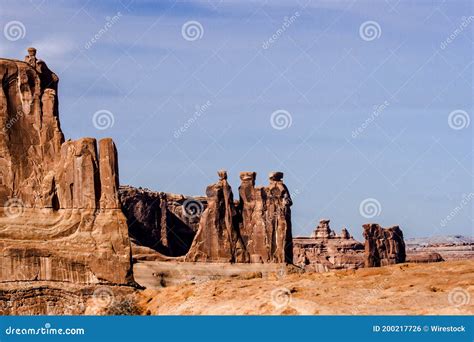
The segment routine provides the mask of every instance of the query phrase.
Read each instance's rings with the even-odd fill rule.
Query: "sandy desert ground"
[[[147,314],[156,315],[312,315],[355,315],[383,314],[392,315],[401,314],[432,315],[430,314],[469,315],[474,314],[474,260],[465,260],[426,264],[399,264],[386,267],[324,273],[302,274],[291,274],[281,277],[273,275],[267,278],[259,278],[258,274],[248,275],[247,279],[222,279],[195,284],[191,283],[151,290],[147,289],[138,294],[138,302]]]

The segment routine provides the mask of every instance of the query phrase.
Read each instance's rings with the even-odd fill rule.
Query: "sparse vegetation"
[[[143,315],[143,309],[137,304],[136,300],[132,297],[122,297],[115,300],[112,305],[107,308],[106,313],[108,315]]]

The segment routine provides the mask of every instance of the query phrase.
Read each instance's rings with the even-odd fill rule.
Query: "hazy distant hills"
[[[404,240],[407,245],[418,245],[423,246],[437,244],[474,244],[474,237],[470,236],[456,235],[448,235],[444,236],[423,237],[419,238],[408,238]]]

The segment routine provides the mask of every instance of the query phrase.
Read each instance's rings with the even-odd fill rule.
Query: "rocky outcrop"
[[[200,219],[199,228],[190,250],[185,258],[189,261],[226,262],[281,263],[292,263],[291,213],[290,208],[292,201],[288,190],[282,181],[283,173],[279,172],[272,172],[269,177],[270,183],[268,187],[255,187],[256,172],[241,172],[240,177],[242,182],[239,188],[240,200],[235,204],[231,188],[227,181],[227,172],[219,171],[219,181],[207,188],[206,193],[208,200],[208,206]]]
[[[334,231],[330,229],[330,225],[329,227],[330,220],[325,219],[321,220],[320,220],[319,224],[316,228],[311,235],[312,238],[318,239],[325,240],[336,237],[336,235]]]
[[[127,218],[134,256],[141,254],[153,254],[153,250],[165,256],[175,257],[184,255],[188,252],[199,226],[200,217],[207,206],[207,197],[193,197],[175,194],[151,191],[151,190],[126,186],[121,186],[119,190],[120,200],[124,214]],[[144,246],[152,250],[144,252]]]
[[[218,171],[219,181],[207,187],[206,194],[208,201],[207,209],[203,213],[199,225],[199,229],[190,249],[185,258],[186,261],[223,262],[249,262],[249,257],[238,230],[238,219],[231,188],[227,181],[227,175],[226,171]]]
[[[373,223],[363,225],[363,233],[365,240],[365,267],[376,267],[405,262],[406,256],[405,245],[403,237],[403,233],[399,227],[400,226],[395,226],[388,228],[382,228],[380,225]]]
[[[443,257],[438,253],[434,252],[415,252],[415,253],[408,251],[407,253],[406,260],[404,261],[411,263],[426,263],[439,262],[444,261]]]
[[[59,123],[57,93],[57,76],[33,54],[24,62],[0,59],[0,76],[2,83],[0,90],[0,123],[3,128],[0,132],[0,221],[0,282],[62,282],[81,285],[105,283],[116,284],[129,284],[133,282],[127,224],[118,200],[118,168],[116,147],[110,138],[99,141],[99,151],[95,138],[85,138],[74,141],[65,141]]]
[[[293,246],[294,264],[308,271],[323,272],[339,269],[356,269],[364,267],[364,245],[354,239],[344,227],[339,236],[329,227],[330,220],[320,220],[318,225],[310,237],[295,237],[293,240]]]
[[[261,262],[266,263],[270,262],[281,263],[285,262],[292,263],[292,256],[291,214],[290,207],[292,204],[289,192],[282,180],[283,174],[279,172],[270,173],[270,185],[267,187],[255,187],[256,172],[242,172],[240,175],[241,183],[239,190],[240,200],[239,204],[240,220],[240,232],[244,243],[250,256],[251,262]]]
[[[291,206],[292,202],[287,188],[283,182],[283,174],[279,172],[270,173],[270,185],[266,187],[255,187],[256,172],[242,172],[239,190],[239,200],[235,201],[225,171],[218,171],[219,181],[206,189],[206,197],[194,197],[158,192],[126,186],[120,187],[120,201],[128,222],[134,252],[138,254],[138,259],[155,260],[167,260],[166,256],[175,257],[186,255],[185,260],[190,261],[219,262],[292,263]]]

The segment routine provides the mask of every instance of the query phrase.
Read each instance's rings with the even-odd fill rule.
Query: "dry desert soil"
[[[275,274],[263,279],[258,274],[250,275],[245,278],[214,280],[195,284],[190,283],[155,289],[147,289],[137,294],[138,305],[148,314],[155,315],[383,315],[418,315],[474,315],[474,260],[465,260],[426,264],[400,264],[385,267],[323,273],[290,274],[280,277]]]

